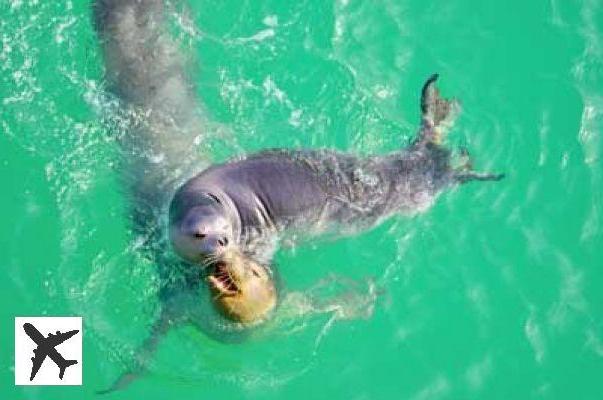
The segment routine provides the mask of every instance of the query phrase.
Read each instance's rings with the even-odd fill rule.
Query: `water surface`
[[[112,398],[177,398],[482,399],[599,399],[603,397],[603,273],[601,250],[603,235],[603,4],[598,0],[524,2],[424,1],[202,1],[174,7],[169,21],[185,52],[192,54],[191,73],[207,120],[206,139],[198,142],[199,155],[210,153],[218,160],[268,147],[328,147],[368,154],[391,151],[410,142],[417,128],[419,87],[431,72],[440,72],[443,94],[460,98],[464,110],[447,143],[468,148],[478,169],[506,172],[507,178],[501,183],[468,185],[444,194],[430,211],[416,217],[395,219],[356,237],[280,251],[277,259],[286,288],[286,302],[272,322],[239,344],[219,342],[189,326],[171,331],[161,345],[146,376]],[[1,0],[0,9],[0,213],[1,318],[4,331],[0,356],[1,397],[12,399],[90,399],[132,364],[134,353],[156,316],[158,279],[154,266],[136,254],[137,239],[125,215],[129,199],[120,184],[120,151],[106,119],[115,103],[105,86],[103,61],[92,26],[88,1]],[[83,315],[85,325],[83,387],[13,387],[12,318],[23,315]]]

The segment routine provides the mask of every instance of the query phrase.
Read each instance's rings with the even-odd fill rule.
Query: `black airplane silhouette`
[[[57,331],[55,335],[49,333],[46,339],[31,323],[25,323],[23,327],[26,333],[38,346],[34,351],[35,356],[30,358],[33,363],[30,377],[30,381],[32,381],[46,358],[48,355],[60,369],[59,378],[62,380],[66,368],[71,365],[77,364],[77,360],[66,360],[55,348],[55,347],[79,332],[79,330],[73,330],[63,333]]]

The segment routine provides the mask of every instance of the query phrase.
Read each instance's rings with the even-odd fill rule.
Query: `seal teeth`
[[[232,278],[229,274],[226,274],[222,282],[223,282],[228,289],[236,292],[237,291],[237,287]]]
[[[208,279],[214,287],[216,289],[220,292],[224,294],[233,294],[234,292],[226,286],[222,280],[214,276],[209,276]]]
[[[216,289],[224,294],[234,294],[239,291],[237,286],[229,272],[222,265],[218,265],[215,272],[207,277],[211,283]]]

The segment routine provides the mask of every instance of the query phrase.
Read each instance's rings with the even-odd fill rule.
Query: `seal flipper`
[[[177,322],[174,318],[172,312],[164,308],[161,312],[159,319],[153,325],[150,336],[145,340],[137,351],[135,363],[134,367],[120,375],[112,385],[106,389],[97,391],[97,394],[106,394],[123,389],[146,372],[148,363],[156,350],[161,340],[173,325]]]
[[[454,180],[458,183],[463,184],[472,181],[499,181],[506,177],[504,173],[497,174],[491,173],[487,173],[472,171],[464,171],[466,172],[461,172],[454,174]]]
[[[454,99],[445,99],[441,97],[439,91],[436,86],[436,82],[439,76],[438,74],[434,74],[428,78],[422,89],[421,96],[421,109],[422,115],[421,128],[417,138],[417,143],[423,144],[430,143],[441,144],[446,132],[452,125],[457,116],[460,112],[460,105],[458,101]]]
[[[499,181],[505,177],[505,173],[487,173],[474,171],[472,161],[468,151],[464,146],[459,149],[460,165],[452,170],[452,179],[454,183],[463,184],[472,181]]]

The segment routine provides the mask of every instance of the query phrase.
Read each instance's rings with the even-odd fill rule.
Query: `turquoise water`
[[[173,330],[164,338],[145,376],[111,398],[177,398],[540,399],[603,399],[603,220],[603,3],[597,0],[480,2],[458,1],[334,1],[192,1],[171,11],[171,27],[184,52],[192,55],[191,72],[207,122],[198,151],[217,160],[267,147],[328,147],[364,153],[384,153],[409,142],[417,129],[419,88],[430,73],[440,72],[442,93],[460,98],[464,110],[447,142],[452,146],[467,146],[479,170],[505,171],[507,179],[495,184],[473,184],[445,193],[427,213],[411,218],[395,218],[363,235],[279,251],[277,260],[285,286],[282,306],[273,320],[238,343],[221,342],[188,325]],[[133,363],[135,352],[156,317],[158,280],[155,267],[136,253],[136,238],[126,216],[128,198],[120,184],[120,152],[106,120],[114,103],[103,78],[104,65],[86,1],[0,1],[0,178],[4,187],[0,199],[0,265],[5,274],[1,281],[0,396],[9,399],[91,399]],[[13,318],[25,315],[83,315],[84,321],[83,387],[13,387]]]

